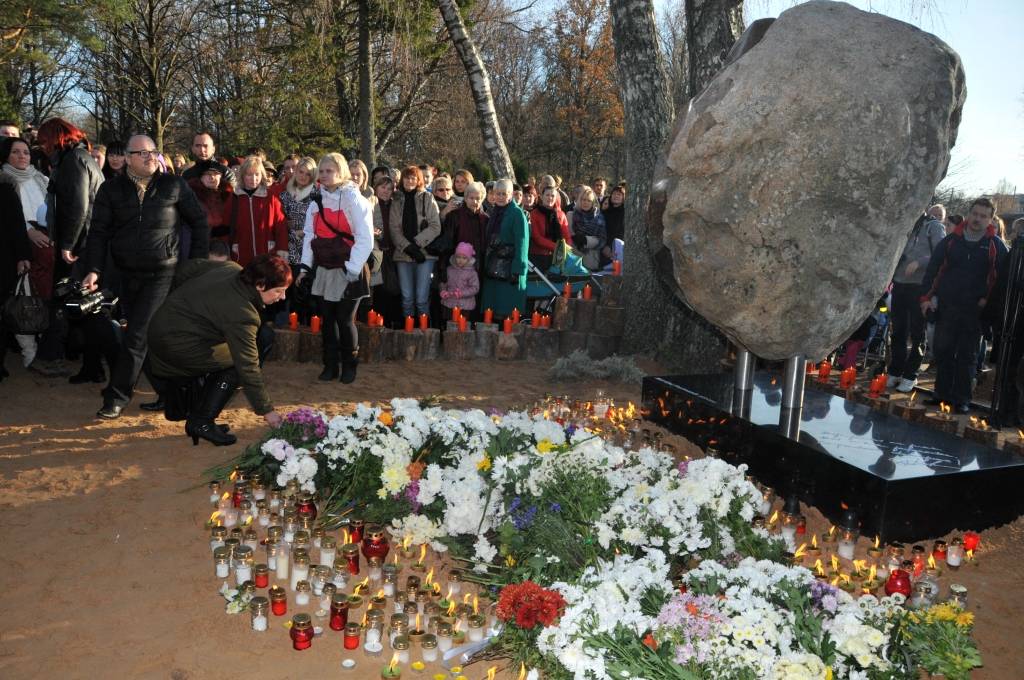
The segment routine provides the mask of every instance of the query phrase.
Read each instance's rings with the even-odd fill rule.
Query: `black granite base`
[[[1011,521],[1024,514],[1024,458],[943,433],[925,425],[915,424],[811,387],[806,390],[798,438],[787,438],[779,427],[782,376],[757,372],[752,391],[735,393],[731,375],[645,377],[642,400],[651,420],[705,448],[713,445],[730,464],[747,463],[751,475],[785,495],[795,494],[804,502],[814,506],[833,522],[838,522],[845,504],[860,514],[863,534],[908,542],[944,535],[952,529],[980,530]]]

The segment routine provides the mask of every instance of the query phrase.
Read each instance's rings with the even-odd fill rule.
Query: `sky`
[[[940,38],[958,53],[962,61],[966,77],[967,97],[950,165],[950,175],[943,186],[953,185],[969,194],[991,193],[1001,179],[1007,179],[1017,193],[1024,193],[1024,55],[1021,50],[1021,31],[1024,27],[1024,0],[854,0],[849,3],[861,9],[878,12],[912,24]],[[797,3],[792,0],[746,0],[745,9],[747,23],[766,17],[775,17]]]

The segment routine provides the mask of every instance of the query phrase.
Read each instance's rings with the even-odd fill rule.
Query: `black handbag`
[[[512,263],[515,253],[515,247],[511,244],[507,244],[499,242],[493,242],[487,249],[485,261],[484,275],[488,278],[495,280],[509,282],[512,278]]]
[[[354,243],[354,236],[344,232],[329,223],[326,219],[320,194],[315,194],[312,199],[318,208],[318,212],[323,222],[336,236],[328,238],[314,237],[311,242],[311,247],[315,264],[326,269],[335,269],[343,267],[350,257],[352,247]]]
[[[46,301],[42,298],[28,293],[28,273],[21,275],[15,288],[14,295],[4,302],[2,312],[2,319],[5,329],[15,334],[31,335],[44,332],[49,327],[50,319],[50,310]]]

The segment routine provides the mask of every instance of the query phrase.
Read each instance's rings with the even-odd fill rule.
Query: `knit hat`
[[[457,256],[463,256],[470,259],[474,258],[475,254],[473,246],[467,242],[460,242],[457,246],[454,254]]]

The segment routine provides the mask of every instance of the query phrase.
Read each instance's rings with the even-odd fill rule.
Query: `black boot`
[[[102,368],[98,368],[98,372],[91,371],[84,366],[77,374],[70,376],[68,380],[70,384],[98,383],[102,383],[106,382],[106,378],[105,373]]]
[[[342,360],[342,370],[340,378],[340,383],[349,384],[355,381],[357,373],[357,367],[359,362],[358,351],[353,351],[350,357]]]
[[[215,421],[236,390],[238,383],[238,373],[233,368],[211,374],[207,378],[199,401],[190,412],[185,426],[186,434],[192,438],[193,444],[197,445],[200,437],[218,446],[230,445],[238,441],[235,436],[226,432]]]
[[[338,378],[339,374],[339,370],[337,362],[329,362],[325,361],[323,370],[318,377],[318,380],[327,382],[328,381],[332,381]]]

